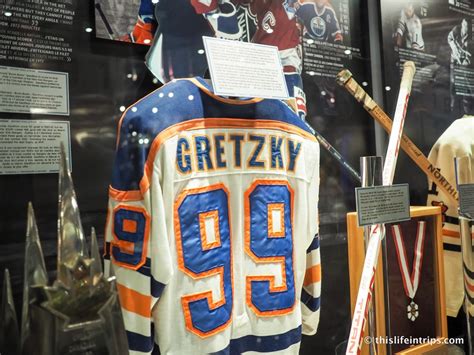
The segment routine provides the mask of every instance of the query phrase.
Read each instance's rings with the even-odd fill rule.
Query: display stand
[[[385,274],[381,267],[376,271],[375,282],[376,337],[420,337],[443,338],[447,337],[447,323],[445,305],[444,276],[444,270],[442,262],[442,216],[440,207],[410,207],[411,220],[399,223],[400,227],[405,233],[405,242],[407,249],[407,258],[411,268],[414,250],[413,249],[417,223],[421,221],[426,222],[426,234],[424,248],[424,257],[421,272],[420,285],[415,299],[420,309],[420,317],[415,321],[407,320],[407,299],[405,295],[391,231],[391,224],[386,224],[387,262],[387,270]],[[364,248],[363,228],[358,226],[357,214],[355,212],[347,214],[348,232],[348,251],[350,278],[351,308],[353,312],[365,255]],[[438,344],[433,345],[427,344],[413,346],[397,344],[393,345],[391,349],[384,344],[378,343],[377,348],[377,354],[422,354],[442,346]],[[367,355],[369,351],[367,344],[363,344],[361,353]],[[390,310],[385,307],[386,292],[390,299]],[[384,290],[384,280],[388,280],[389,288],[389,293]],[[379,265],[382,265],[382,255],[379,255]]]

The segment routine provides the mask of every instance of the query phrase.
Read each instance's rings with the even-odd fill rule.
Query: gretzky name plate
[[[68,121],[28,120],[18,120],[0,119],[0,175],[17,174],[54,173],[59,171],[60,151],[60,142],[62,142],[70,155],[70,130]]]
[[[57,115],[69,115],[69,92],[68,73],[3,66],[0,66],[0,112]]]
[[[409,189],[409,184],[398,184],[398,185],[361,188],[356,188],[356,201],[359,226],[366,226],[385,223],[392,223],[410,220]]]
[[[203,37],[210,72],[214,90],[217,95],[246,98],[251,97],[275,99],[287,99],[289,96],[284,76],[283,69],[277,47],[244,42],[219,39],[208,37]]]
[[[458,184],[459,202],[460,210],[462,214],[470,218],[474,218],[474,184]]]

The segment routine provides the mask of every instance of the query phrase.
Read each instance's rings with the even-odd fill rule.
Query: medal
[[[420,282],[422,262],[423,261],[424,243],[426,231],[426,221],[419,221],[417,227],[417,234],[415,242],[415,249],[411,273],[410,275],[409,271],[405,245],[404,244],[403,236],[400,225],[392,225],[392,234],[396,250],[399,268],[401,275],[405,292],[410,301],[407,307],[407,316],[410,321],[414,322],[419,317],[419,307],[414,301],[415,296]]]

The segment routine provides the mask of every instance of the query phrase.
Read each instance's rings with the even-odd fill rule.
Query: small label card
[[[470,218],[474,218],[474,184],[458,184],[459,201],[460,211],[462,215],[469,216]]]
[[[409,188],[409,184],[397,184],[399,185],[370,187],[364,188],[356,188],[356,201],[359,226],[366,226],[385,223],[392,223],[410,220]]]
[[[279,54],[278,47],[208,37],[203,37],[207,59],[215,95],[247,98],[251,97],[275,99],[289,99],[288,91]]]

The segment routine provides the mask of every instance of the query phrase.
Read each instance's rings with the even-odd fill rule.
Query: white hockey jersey
[[[462,305],[464,296],[463,281],[463,267],[460,242],[458,212],[458,206],[451,202],[444,192],[438,189],[436,185],[429,179],[429,184],[428,205],[433,206],[441,206],[443,211],[443,236],[444,256],[446,303],[448,316],[456,317]],[[459,157],[469,155],[472,160],[471,164],[474,168],[474,117],[466,117],[454,121],[451,125],[440,137],[433,147],[428,158],[433,165],[438,168],[445,178],[454,186],[456,182],[454,161],[455,157]],[[474,270],[466,270],[468,291],[474,302]],[[472,178],[474,182],[474,172]]]
[[[204,80],[198,78],[173,81],[142,99],[127,110],[121,120],[108,209],[105,255],[106,271],[113,267],[117,280],[131,354],[150,354],[157,345],[162,354],[235,354],[256,353],[297,354],[302,334],[315,334],[319,320],[321,274],[318,229],[319,146],[306,124],[283,102],[276,100],[233,100],[215,96]]]
[[[424,50],[424,41],[422,31],[422,24],[420,18],[415,14],[409,18],[406,15],[404,10],[402,10],[400,16],[399,21],[397,27],[397,32],[401,37],[405,36],[406,44],[406,48],[411,49],[420,50]]]

